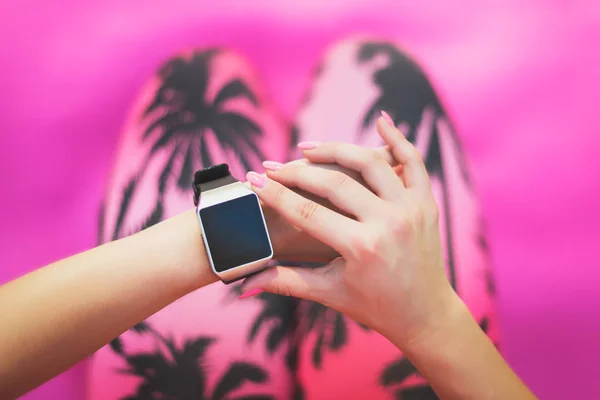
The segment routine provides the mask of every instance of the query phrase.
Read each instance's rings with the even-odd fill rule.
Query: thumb
[[[342,281],[343,265],[345,262],[341,257],[324,266],[315,268],[276,266],[265,270],[257,274],[246,279],[241,286],[242,298],[249,297],[260,293],[263,291],[285,296],[289,296],[330,304],[335,301],[335,297],[340,291],[340,286]]]

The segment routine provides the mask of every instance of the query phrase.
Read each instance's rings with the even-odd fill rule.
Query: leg
[[[476,197],[458,138],[438,96],[423,70],[409,55],[388,42],[368,39],[353,39],[338,44],[330,49],[297,116],[295,129],[299,140],[332,140],[357,143],[369,146],[381,145],[374,124],[381,110],[388,112],[396,124],[421,151],[426,162],[440,210],[441,229],[445,245],[446,267],[450,281],[492,338],[497,340],[497,327],[486,242]],[[300,377],[308,397],[371,398],[387,398],[386,393],[406,398],[430,399],[432,392],[414,389],[426,384],[409,362],[384,339],[333,311],[321,306],[303,303],[299,305],[299,325],[308,328],[300,349]]]
[[[100,241],[105,242],[125,236],[193,207],[191,187],[194,170],[226,161],[230,164],[233,174],[242,179],[247,170],[258,168],[263,159],[285,160],[290,146],[289,130],[277,115],[248,63],[235,53],[218,48],[184,53],[168,61],[143,90],[127,121],[100,221]],[[248,346],[247,326],[261,305],[259,299],[235,303],[234,287],[215,284],[179,300],[147,320],[140,323],[99,351],[92,362],[90,385],[91,398],[179,398],[184,399],[242,397],[250,393],[287,398],[291,383],[282,357],[275,356],[261,348]],[[289,302],[281,307],[293,307]]]

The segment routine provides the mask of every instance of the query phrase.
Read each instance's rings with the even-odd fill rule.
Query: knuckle
[[[389,167],[389,165],[386,161],[382,154],[378,151],[374,149],[370,149],[363,159],[361,161],[358,170],[363,174],[375,173],[375,171],[385,168]]]
[[[378,254],[378,249],[380,246],[380,241],[378,235],[372,235],[356,236],[351,242],[351,247],[355,254],[358,259],[371,259]]]
[[[316,202],[310,200],[306,200],[301,203],[299,207],[299,214],[301,218],[305,220],[309,220],[312,219],[317,210],[319,206]]]
[[[347,185],[349,179],[348,175],[338,171],[335,171],[330,174],[329,175],[329,179],[331,186],[338,186],[338,187]]]
[[[366,156],[366,161],[371,164],[374,163],[378,163],[385,160],[384,159],[384,158],[380,151],[376,149],[369,149]]]
[[[439,220],[440,213],[439,208],[437,204],[434,200],[432,200],[430,205],[427,210],[427,214],[432,222],[437,223]]]
[[[268,269],[265,271],[261,272],[260,276],[266,281],[267,281],[267,285],[263,286],[266,291],[273,293],[277,295],[286,296],[291,296],[292,292],[291,288],[284,278],[283,273],[282,267],[278,266],[278,267]]]
[[[394,237],[405,238],[409,237],[412,233],[413,230],[413,226],[410,220],[403,214],[396,214],[389,218],[390,224],[389,228],[391,233]]]
[[[273,187],[272,191],[272,195],[275,201],[280,202],[284,200],[286,190],[287,190],[284,186],[279,184],[274,184],[276,185],[270,185]]]
[[[278,295],[282,296],[291,297],[292,295],[290,287],[279,282],[275,282],[274,284],[273,282],[273,287],[272,292]]]
[[[304,165],[300,165],[292,163],[293,164],[284,165],[279,171],[279,175],[283,175],[289,179],[297,179],[297,178],[300,173],[300,168],[304,167]]]
[[[356,161],[359,165],[359,170],[363,171],[374,167],[380,165],[383,160],[384,162],[383,156],[377,150],[373,149],[366,150],[361,158]]]
[[[410,146],[408,152],[408,157],[409,161],[415,164],[423,163],[423,158],[421,153],[415,146],[411,145]]]
[[[414,211],[412,213],[412,218],[416,226],[423,226],[426,220],[425,213],[424,209],[421,207],[415,207]]]

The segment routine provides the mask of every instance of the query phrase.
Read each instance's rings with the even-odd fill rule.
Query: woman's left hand
[[[249,173],[248,177],[253,189],[264,203],[279,213],[290,223],[337,251],[341,256],[322,268],[274,267],[247,279],[242,286],[242,293],[256,293],[261,290],[313,300],[335,309],[387,336],[394,332],[396,345],[403,346],[422,332],[432,329],[457,298],[445,275],[438,221],[438,213],[423,160],[415,147],[382,117],[377,122],[378,130],[396,160],[403,167],[400,178],[393,167],[375,150],[342,143],[303,144],[304,156],[313,163],[334,163],[359,173],[371,190],[343,173],[309,165],[292,163],[284,165],[271,164],[266,178],[256,173]],[[334,211],[295,192],[296,188],[329,201],[342,212]]]

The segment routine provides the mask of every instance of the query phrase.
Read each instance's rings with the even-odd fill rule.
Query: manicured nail
[[[393,120],[387,112],[383,111],[381,111],[381,115],[385,118],[386,122],[388,122],[391,126],[395,126]]]
[[[263,176],[253,171],[249,171],[246,176],[247,180],[251,183],[251,185],[257,188],[263,188],[266,184],[266,178]]]
[[[238,299],[243,299],[255,296],[260,294],[264,292],[264,290],[259,288],[255,288],[248,291],[239,296]]]
[[[283,166],[283,164],[278,162],[272,161],[264,161],[262,164],[264,168],[271,171],[275,171],[279,169]]]
[[[301,142],[296,146],[300,149],[304,150],[308,150],[316,148],[321,144],[318,142]]]

